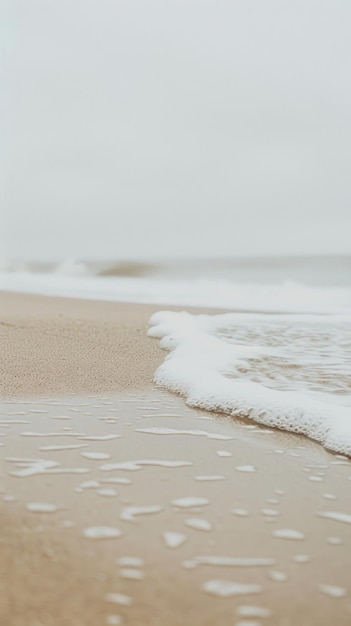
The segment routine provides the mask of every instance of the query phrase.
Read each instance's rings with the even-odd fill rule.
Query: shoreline
[[[241,606],[257,606],[267,611],[259,625],[348,626],[351,614],[350,524],[321,516],[323,512],[337,511],[349,518],[350,463],[304,437],[188,407],[182,398],[152,385],[153,372],[166,356],[157,341],[146,336],[148,319],[160,306],[109,303],[1,293],[1,316],[0,421],[0,524],[0,623],[9,626],[109,626],[111,615],[127,626],[235,626],[246,621],[240,614]],[[112,528],[116,536],[102,539],[103,527]],[[91,527],[100,539],[89,537]]]
[[[202,309],[191,307],[167,306],[87,300],[4,292],[0,292],[0,338],[2,346],[0,353],[0,397],[19,397],[49,393],[60,394],[82,392],[105,392],[150,387],[155,371],[164,359],[165,354],[156,341],[147,337],[148,322],[152,314],[162,309],[176,311],[188,310],[195,313],[223,313],[218,309]]]

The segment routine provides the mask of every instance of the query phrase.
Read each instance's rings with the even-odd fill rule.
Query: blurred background
[[[350,201],[351,89],[349,61],[351,57],[351,2],[344,0],[122,0],[2,0],[0,27],[5,49],[2,64],[1,132],[2,136],[0,258],[59,262],[68,258],[95,260],[146,260],[172,258],[214,258],[250,255],[341,255],[350,253],[351,213]]]

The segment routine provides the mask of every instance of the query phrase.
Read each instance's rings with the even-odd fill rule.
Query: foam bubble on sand
[[[142,580],[144,577],[144,572],[140,570],[136,569],[124,568],[119,571],[119,576],[126,579],[131,580]]]
[[[58,462],[49,460],[25,458],[10,457],[5,459],[8,462],[14,463],[18,469],[14,471],[9,472],[10,475],[20,477],[26,477],[41,474],[51,475],[58,474],[81,474],[90,472],[89,468],[62,468]]]
[[[31,423],[27,420],[14,420],[10,419],[12,420],[0,420],[0,425],[5,425],[3,426],[11,425],[22,424],[26,424]]]
[[[149,433],[147,434],[170,435],[185,435],[204,436],[210,439],[225,440],[229,440],[233,439],[233,437],[221,434],[214,433],[206,431],[198,430],[193,430],[177,429],[161,427],[149,427],[151,428],[137,429],[136,428],[136,432]]]
[[[275,582],[285,582],[287,579],[287,575],[283,572],[274,570],[270,572],[269,573],[269,577]]]
[[[64,420],[69,420],[73,419],[72,416],[50,416],[51,419]]]
[[[98,488],[100,485],[100,483],[96,481],[92,480],[90,481],[85,481],[83,482],[78,486],[82,489],[89,489]]]
[[[106,453],[94,452],[85,452],[81,453],[81,456],[87,459],[94,460],[106,460],[110,458],[110,455]]]
[[[38,474],[42,474],[46,473],[59,465],[60,464],[56,461],[40,459],[10,457],[6,458],[6,462],[14,463],[16,467],[21,468],[10,472],[10,475],[21,477],[25,477],[34,475]]]
[[[263,515],[272,517],[279,516],[280,514],[280,512],[275,509],[264,508],[260,510]]]
[[[41,451],[61,451],[68,450],[81,449],[87,447],[87,444],[68,444],[66,445],[56,445],[58,446],[52,445],[43,446],[39,447],[40,452]]]
[[[345,454],[351,454],[351,434],[349,374],[351,317],[347,316],[232,314],[210,316],[171,312],[161,312],[152,315],[148,335],[160,339],[160,346],[171,352],[155,374],[155,382],[185,396],[189,405],[213,411],[221,410],[234,416],[244,416],[266,425],[304,434],[323,443],[326,447]]]
[[[117,491],[116,491],[113,489],[105,488],[107,489],[100,489],[96,492],[100,495],[106,497],[112,497],[117,495]]]
[[[127,461],[119,463],[110,463],[102,465],[99,469],[103,471],[111,471],[121,469],[119,470],[136,471],[142,469],[143,466],[156,466],[170,468],[178,468],[192,465],[194,463],[187,461],[179,461],[157,460],[136,460],[134,461]]]
[[[231,510],[231,513],[237,516],[242,517],[246,517],[249,515],[249,511],[247,509],[239,508],[235,508]]]
[[[51,470],[43,473],[50,474],[81,474],[88,473],[90,472],[89,468],[80,468],[82,467],[74,468],[64,468],[56,467],[58,468],[54,468]]]
[[[98,526],[94,527],[88,527],[83,530],[83,534],[86,538],[93,539],[110,539],[117,538],[121,536],[121,531],[116,528],[104,526]]]
[[[80,437],[84,436],[84,433],[70,432],[40,432],[30,431],[26,431],[21,433],[20,432],[21,436],[32,437],[68,437],[66,436],[75,437]]]
[[[293,556],[293,561],[297,563],[306,563],[310,561],[311,560],[309,555],[303,554],[297,554]]]
[[[190,518],[186,520],[185,519],[185,524],[190,527],[196,530],[204,531],[208,531],[212,530],[212,524],[206,520],[202,518]]]
[[[209,500],[205,498],[201,497],[183,497],[185,498],[180,498],[172,501],[172,505],[182,508],[190,508],[194,507],[203,506],[209,504]]]
[[[148,506],[138,506],[140,507],[135,506],[127,507],[122,510],[120,517],[121,520],[131,522],[137,522],[136,516],[148,514],[154,514],[159,512],[163,510],[163,507],[158,505],[150,505]]]
[[[260,585],[250,584],[246,584],[223,580],[216,580],[218,579],[206,581],[202,586],[202,589],[209,594],[214,595],[220,597],[228,597],[240,595],[247,595],[259,593],[262,591],[262,587]]]
[[[124,606],[131,606],[133,602],[132,598],[130,596],[120,593],[116,593],[110,592],[112,593],[107,593],[105,596],[105,600],[108,602],[115,603]]]
[[[53,504],[37,502],[32,502],[27,504],[27,509],[32,512],[43,513],[49,513],[54,512],[58,510],[58,506]]]
[[[213,481],[224,480],[226,477],[222,475],[198,475],[200,476],[195,476],[195,480],[202,482]]]
[[[101,484],[102,483],[119,484],[125,485],[127,485],[131,484],[132,481],[130,479],[119,477],[112,477],[114,478],[100,479]]]
[[[143,559],[138,557],[134,557],[124,556],[126,557],[121,557],[117,560],[119,565],[129,567],[134,567],[138,568],[139,567],[143,567],[145,563]]]
[[[268,617],[271,615],[271,611],[263,607],[258,606],[246,605],[242,605],[237,608],[237,614],[241,617],[245,617],[249,618],[254,617],[263,618]]]
[[[82,440],[93,441],[106,441],[113,440],[121,437],[122,436],[118,434],[114,434],[110,433],[112,434],[96,435],[85,435],[78,437],[78,438]]]
[[[304,539],[304,534],[299,531],[292,529],[287,528],[285,529],[280,529],[273,531],[272,535],[275,537],[285,539],[296,540],[300,540]]]
[[[351,524],[351,514],[347,514],[342,512],[328,511],[323,511],[316,514],[320,517],[322,517],[328,519],[345,523]]]
[[[270,566],[274,565],[276,561],[272,558],[262,557],[240,557],[218,556],[195,556],[195,561],[199,564],[211,566],[238,567],[263,567]]]
[[[167,547],[172,548],[177,548],[184,544],[187,538],[184,534],[180,533],[166,531],[162,533],[163,538],[165,543]]]
[[[320,591],[325,594],[335,598],[340,598],[345,597],[347,593],[346,589],[341,587],[330,585],[324,584],[320,584],[319,587]]]

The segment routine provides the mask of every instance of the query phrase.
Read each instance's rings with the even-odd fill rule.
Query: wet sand
[[[0,623],[9,626],[91,626],[122,623],[134,626],[231,626],[242,624],[321,626],[349,624],[351,617],[350,494],[351,462],[332,454],[308,439],[188,408],[183,400],[151,385],[153,371],[166,355],[145,333],[149,315],[160,307],[112,304],[4,294],[1,298],[1,355],[0,450],[1,466],[0,491]],[[326,513],[343,513],[344,521],[322,517]]]

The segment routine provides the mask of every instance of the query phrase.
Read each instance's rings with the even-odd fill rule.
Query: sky
[[[1,81],[5,88],[1,105],[1,201],[0,258],[55,260],[67,258],[120,259],[290,254],[351,253],[351,190],[350,173],[351,129],[351,4],[349,0],[88,0],[1,0],[0,34],[6,45],[1,64]]]

